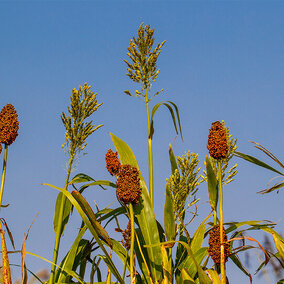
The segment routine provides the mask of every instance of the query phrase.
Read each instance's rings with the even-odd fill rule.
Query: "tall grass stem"
[[[130,216],[129,216],[131,224],[131,237],[130,254],[130,273],[131,283],[133,283],[134,274],[133,270],[134,264],[134,240],[135,235],[134,226],[134,219],[133,206],[130,202],[129,205],[129,210]]]
[[[150,199],[153,207],[153,205],[153,165],[153,157],[152,146],[151,127],[150,121],[149,106],[148,95],[148,91],[146,87],[145,90],[145,98],[147,115],[148,129],[148,157],[149,175],[149,181]]]
[[[223,231],[223,196],[222,181],[222,177],[221,160],[219,160],[218,163],[218,181],[219,185],[220,203],[220,234],[221,252],[221,284],[226,284],[226,276],[225,261],[225,257],[223,239],[224,239],[223,236],[224,232]]]
[[[1,209],[2,203],[2,199],[4,188],[6,172],[7,162],[8,149],[8,145],[6,144],[5,143],[4,157],[3,164],[2,177],[0,193],[0,211]]]
[[[57,227],[56,236],[53,254],[53,261],[49,283],[49,284],[53,284],[54,282],[55,271],[57,262],[59,247],[60,243],[63,219],[64,207],[66,200],[66,196],[64,195],[62,195],[61,203],[60,208]],[[71,172],[73,162],[74,158],[72,155],[69,161],[69,162],[64,190],[67,190],[69,180]]]

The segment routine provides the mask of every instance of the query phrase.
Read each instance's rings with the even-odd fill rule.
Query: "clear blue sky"
[[[256,141],[266,146],[283,161],[283,128],[284,82],[283,78],[284,56],[284,2],[277,1],[0,1],[1,34],[0,49],[0,107],[12,102],[18,112],[20,124],[19,136],[9,150],[7,176],[3,202],[11,205],[0,213],[7,221],[13,234],[17,248],[20,248],[24,235],[37,213],[38,217],[31,230],[27,243],[27,249],[51,260],[55,235],[53,231],[53,213],[57,192],[40,184],[46,182],[62,187],[65,180],[65,157],[61,147],[64,142],[64,130],[60,117],[61,111],[66,111],[72,89],[86,82],[93,86],[92,90],[98,93],[98,101],[104,104],[94,116],[95,123],[105,125],[89,139],[87,150],[88,154],[82,158],[75,173],[83,172],[97,179],[111,179],[105,168],[104,156],[107,150],[112,147],[109,131],[128,142],[134,152],[147,181],[147,131],[145,106],[140,100],[123,95],[124,90],[137,88],[126,75],[126,67],[124,61],[130,38],[135,35],[141,21],[155,28],[156,43],[167,40],[158,61],[161,72],[153,90],[165,89],[164,94],[153,101],[170,100],[178,105],[182,122],[184,142],[175,137],[169,114],[163,108],[156,116],[153,146],[155,171],[155,207],[157,218],[162,221],[165,185],[165,179],[170,175],[170,165],[168,159],[168,144],[172,142],[176,156],[188,150],[199,153],[202,165],[207,151],[206,146],[208,131],[212,121],[224,120],[238,142],[238,150],[269,161],[247,141]],[[263,196],[257,194],[275,174],[237,159],[239,172],[235,181],[225,188],[225,221],[258,220],[267,219],[278,222],[278,231],[284,235],[283,216],[283,192]],[[91,188],[87,194],[88,201],[95,200],[101,209],[116,199],[113,191],[102,192],[96,188]],[[62,253],[67,251],[80,224],[78,216],[74,213],[62,242]],[[209,213],[207,189],[204,183],[200,189],[200,216]],[[248,283],[248,279],[229,264],[230,284]],[[29,256],[26,263],[34,270],[50,266]],[[263,278],[254,277],[256,283],[266,283]],[[20,263],[20,256],[13,257],[13,263]],[[13,269],[15,278],[19,270]],[[264,240],[260,232],[259,239]]]

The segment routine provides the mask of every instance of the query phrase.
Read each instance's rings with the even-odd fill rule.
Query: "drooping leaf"
[[[280,182],[282,183],[277,183],[271,187],[267,189],[259,191],[260,192],[256,192],[259,193],[264,194],[269,193],[282,187],[284,187],[284,181]]]
[[[155,105],[152,110],[151,120],[150,125],[150,138],[152,139],[154,132],[154,116],[160,106],[164,106],[167,107],[171,115],[175,130],[177,135],[180,133],[182,141],[183,139],[183,138],[180,120],[178,108],[173,102],[169,101],[164,101],[166,102],[160,102]],[[176,119],[178,122],[178,126],[177,128],[177,124]],[[175,113],[174,111],[175,109]],[[179,130],[178,128],[179,126]]]
[[[240,260],[237,255],[238,254],[232,254],[229,256],[230,258],[243,273],[249,277],[250,281],[251,284],[252,284],[252,277],[250,273],[248,271],[242,264]]]
[[[248,161],[252,163],[267,169],[272,171],[283,176],[284,176],[284,173],[282,173],[274,168],[265,163],[258,159],[252,156],[244,154],[240,152],[237,151],[233,154],[236,156],[243,159]]]
[[[271,234],[273,238],[275,245],[280,257],[284,260],[284,240],[276,231],[271,228],[263,228],[262,230],[267,232]]]
[[[140,174],[140,181],[142,192],[139,203],[134,206],[134,213],[137,220],[142,233],[145,244],[149,245],[156,244],[160,243],[159,233],[155,216],[154,212],[146,185],[133,152],[127,144],[119,138],[112,134],[110,134],[114,145],[119,155],[122,164],[128,164],[135,167],[139,170]],[[148,255],[150,262],[151,274],[154,281],[158,281],[162,276],[161,272],[162,260],[161,252],[160,247],[156,246],[154,247],[150,247],[147,249]]]
[[[80,183],[92,181],[96,181],[93,178],[85,174],[81,173],[80,173],[76,175],[69,181],[68,185],[69,184]]]
[[[233,231],[242,226],[248,225],[246,226],[252,226],[254,230],[255,229],[261,229],[269,227],[273,227],[276,224],[270,221],[264,220],[251,220],[251,221],[233,222],[228,222],[223,224],[229,226],[226,230],[226,234],[227,234]]]
[[[91,223],[98,233],[98,236],[101,238],[112,248],[112,241],[107,232],[101,225],[97,220],[97,219],[92,209],[89,204],[81,194],[77,191],[72,191],[72,195],[76,200],[88,218]]]
[[[124,282],[119,273],[116,267],[112,261],[102,242],[99,237],[100,232],[94,224],[90,222],[89,218],[86,215],[84,211],[81,207],[80,205],[70,192],[61,188],[48,184],[44,184],[42,185],[47,185],[58,190],[64,194],[76,209],[81,217],[83,221],[86,225],[95,239],[98,244],[105,255],[105,259],[107,259],[107,263],[112,267],[109,267],[119,282],[120,283],[124,283]]]

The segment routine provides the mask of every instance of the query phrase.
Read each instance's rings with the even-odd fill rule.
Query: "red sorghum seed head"
[[[137,204],[139,200],[141,193],[140,181],[138,169],[135,167],[130,166],[132,165],[122,165],[121,168],[120,172],[118,174],[118,178],[116,184],[117,184],[117,188],[116,192],[118,200],[124,203],[124,204],[128,204],[130,202],[134,204]]]
[[[215,225],[209,233],[210,233],[209,244],[208,252],[215,264],[219,264],[221,260],[221,251],[220,232],[220,227],[219,225]],[[225,262],[227,261],[230,254],[230,246],[227,242],[227,237],[225,233],[225,230],[223,230],[223,241],[222,239],[224,246]]]
[[[130,249],[131,237],[131,221],[129,220],[127,227],[122,233],[123,238],[122,243],[124,247],[125,247],[127,251],[128,250]]]
[[[15,140],[18,135],[19,125],[18,116],[16,111],[13,105],[11,104],[7,104],[7,105],[3,107],[0,113],[0,143],[6,144],[7,145],[11,145]]]
[[[214,122],[213,122],[211,127],[209,131],[207,147],[209,151],[210,156],[215,159],[217,160],[226,158],[228,153],[228,147],[226,131],[225,130],[223,124],[218,121]]]
[[[3,148],[1,142],[0,145],[0,155],[1,153]]]
[[[106,163],[106,167],[110,174],[113,175],[117,175],[119,172],[121,168],[121,165],[118,156],[117,152],[115,153],[110,149],[109,149],[106,154],[105,157]]]

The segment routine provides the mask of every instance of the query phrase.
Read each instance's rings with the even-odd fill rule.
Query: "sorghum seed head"
[[[13,105],[11,104],[7,104],[7,105],[3,107],[0,113],[0,143],[3,143],[7,145],[11,145],[15,140],[18,135],[19,125],[18,116],[16,111]]]
[[[122,243],[124,247],[125,247],[127,251],[128,250],[130,249],[131,237],[131,221],[129,220],[127,227],[122,233],[123,238]]]
[[[209,245],[208,252],[215,264],[219,264],[221,261],[221,251],[220,232],[220,227],[219,225],[215,225],[209,233],[210,233],[209,241]],[[223,234],[222,243],[224,244],[224,248],[225,262],[227,261],[230,254],[230,246],[227,242],[227,237],[225,233],[225,230],[223,230]]]
[[[227,137],[226,132],[223,126],[223,124],[218,121],[214,122],[213,122],[211,127],[209,131],[207,147],[209,151],[210,156],[216,160],[225,159],[227,156],[229,148],[228,149]]]
[[[0,155],[1,153],[3,148],[1,142],[0,145]]]
[[[115,153],[110,149],[109,149],[106,154],[105,157],[106,163],[106,167],[109,172],[111,175],[115,175],[118,174],[121,168],[121,165],[118,156],[117,152]]]
[[[122,165],[121,168],[120,172],[118,174],[116,194],[118,199],[125,204],[128,204],[130,201],[132,204],[136,204],[140,201],[139,200],[141,194],[140,181],[138,169],[129,165]]]

